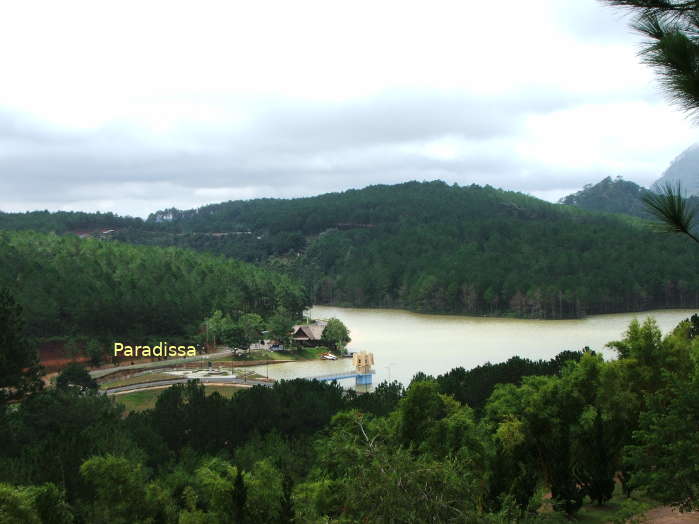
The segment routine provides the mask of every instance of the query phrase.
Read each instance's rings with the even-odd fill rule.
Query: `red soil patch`
[[[59,370],[72,361],[81,362],[87,362],[90,360],[85,356],[79,355],[74,359],[69,358],[64,348],[64,342],[42,342],[39,347],[39,357],[40,363],[45,369],[47,373],[54,372]]]

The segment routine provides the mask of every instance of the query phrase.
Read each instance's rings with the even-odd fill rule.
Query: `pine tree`
[[[686,0],[605,0],[611,5],[630,9],[636,15],[632,27],[646,38],[640,53],[644,62],[654,68],[659,75],[661,83],[669,100],[699,121],[699,27],[699,2]],[[685,234],[699,244],[699,239],[695,233],[697,225],[695,218],[697,210],[689,207],[680,186],[667,185],[661,189],[659,194],[650,194],[643,197],[647,210],[659,220],[664,229],[672,232]]]
[[[293,487],[293,481],[291,477],[288,473],[284,473],[283,482],[283,494],[281,500],[281,507],[280,518],[279,520],[281,524],[290,524],[294,522],[295,517],[295,513],[292,495]]]
[[[244,481],[242,471],[239,467],[237,473],[234,483],[232,498],[233,498],[233,513],[234,521],[238,523],[243,523],[247,521],[247,510],[246,506],[247,502],[247,488]]]
[[[37,353],[24,335],[24,324],[21,307],[7,290],[0,289],[0,402],[9,399],[19,398],[27,393],[41,389],[43,385],[40,377],[42,369],[38,361]]]

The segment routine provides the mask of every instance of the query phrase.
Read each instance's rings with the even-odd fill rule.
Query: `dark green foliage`
[[[154,214],[141,226],[125,226],[116,235],[126,242],[185,247],[267,264],[303,281],[314,303],[362,306],[399,307],[419,311],[549,318],[581,317],[585,315],[666,307],[697,307],[699,273],[694,249],[687,242],[650,232],[638,221],[547,203],[521,194],[476,186],[461,187],[437,181],[381,186],[292,200],[266,199],[228,202],[186,211],[172,209]],[[282,304],[294,319],[300,311],[297,299],[282,290],[262,293],[275,299],[257,299],[244,288],[242,299],[253,307],[239,307],[241,294],[233,294],[231,308],[223,298],[212,306],[225,312],[237,310],[259,313],[267,320],[271,311]],[[619,181],[609,184],[626,192],[627,182]],[[156,305],[170,304],[170,297],[163,293]],[[157,275],[168,274],[169,266],[157,268]],[[216,297],[222,290],[207,290]],[[31,290],[30,296],[40,294],[42,290]],[[144,261],[135,271],[147,266]]]
[[[284,344],[288,344],[290,341],[290,335],[294,322],[294,317],[283,307],[276,310],[269,319],[267,326],[271,336]]]
[[[620,176],[615,179],[607,177],[596,184],[586,184],[582,190],[561,199],[559,203],[575,206],[590,211],[625,214],[648,219],[648,213],[642,202],[642,197],[650,192],[650,191],[630,181],[623,180]]]
[[[233,502],[232,506],[233,510],[232,516],[235,522],[244,523],[247,521],[247,490],[243,476],[242,471],[239,469],[235,478],[235,481],[232,492]]]
[[[423,381],[413,381],[406,392],[405,397],[401,400],[399,408],[399,441],[407,447],[418,446],[427,440],[435,425],[435,421],[442,419],[447,415],[447,407],[444,400],[439,394],[437,382],[428,380]]]
[[[148,516],[145,501],[145,488],[147,476],[141,465],[125,458],[109,455],[103,456],[94,456],[84,462],[80,468],[80,476],[85,487],[80,502],[81,513],[87,516],[88,522],[101,522],[113,524],[128,524],[141,521]]]
[[[42,371],[38,363],[38,357],[35,349],[26,337],[24,331],[24,320],[21,307],[7,290],[0,287],[0,404],[8,398],[19,398],[27,393],[41,389],[43,384],[40,378]]]
[[[98,340],[94,339],[90,339],[86,347],[86,353],[90,360],[91,365],[96,367],[100,365],[102,361],[104,354],[104,349]]]
[[[44,211],[36,211],[21,213],[5,213],[0,211],[0,230],[30,230],[49,233],[81,232],[98,234],[103,230],[129,228],[140,229],[143,225],[143,220],[139,218],[123,217],[110,213],[67,212],[63,211],[54,212]]]
[[[294,522],[295,518],[295,514],[293,500],[293,481],[290,475],[284,473],[283,480],[283,494],[281,502],[280,524],[290,524]]]
[[[537,512],[541,503],[534,493],[551,492],[553,507],[572,518],[587,495],[598,505],[609,501],[616,473],[633,471],[633,483],[651,496],[687,510],[699,506],[696,474],[699,392],[693,320],[684,321],[664,339],[652,319],[643,323],[632,322],[623,339],[611,345],[619,350],[619,359],[606,362],[592,351],[564,352],[546,363],[517,359],[468,371],[457,369],[436,378],[418,374],[406,391],[397,383],[381,383],[374,392],[359,395],[330,384],[304,380],[284,381],[265,388],[257,386],[225,398],[216,393],[208,395],[197,381],[163,390],[154,409],[124,418],[110,398],[57,389],[32,394],[14,406],[0,405],[0,522],[250,522],[532,522],[551,518]],[[467,398],[478,398],[493,390],[478,412],[467,406]]]
[[[602,411],[597,411],[594,421],[590,440],[585,444],[589,449],[589,453],[586,454],[588,459],[577,464],[575,476],[584,493],[600,506],[612,498],[615,486],[614,479],[618,463],[617,456],[614,456],[614,451],[618,452],[620,445],[610,445],[608,431],[603,420]]]
[[[641,414],[639,430],[634,434],[634,444],[628,448],[628,457],[636,472],[632,480],[633,485],[647,487],[655,498],[678,507],[685,512],[699,509],[699,472],[696,467],[699,462],[699,372],[695,372],[694,378],[688,379],[674,377],[667,388],[657,392],[650,397],[647,411]]]
[[[60,236],[22,232],[18,233],[0,232],[0,284],[10,288],[23,306],[29,333],[39,336],[70,334],[119,337],[126,343],[132,338],[153,335],[172,337],[197,332],[201,321],[218,308],[237,318],[249,312],[266,318],[282,307],[297,317],[309,304],[302,288],[285,276],[235,261],[184,250],[153,248],[65,236]],[[95,363],[99,355],[96,349],[91,355]]]
[[[35,483],[50,482],[66,490],[68,501],[73,501],[81,487],[78,471],[83,461],[95,454],[111,452],[128,456],[138,452],[123,428],[121,421],[121,409],[115,406],[109,398],[99,395],[84,395],[58,390],[52,390],[35,394],[24,400],[19,410],[6,413],[0,424],[7,424],[11,431],[0,432],[0,482]]]
[[[179,452],[186,448],[213,453],[224,448],[232,449],[240,443],[247,441],[252,435],[263,435],[275,431],[290,438],[313,433],[327,424],[332,416],[345,405],[341,389],[338,385],[298,379],[278,382],[272,387],[257,386],[237,393],[229,402],[217,394],[206,396],[203,386],[192,380],[186,385],[173,386],[161,394],[151,415],[153,427],[172,451]]]
[[[699,315],[695,314],[689,319],[690,325],[688,333],[688,338],[692,339],[699,336]]]
[[[377,385],[372,392],[360,394],[356,394],[353,390],[348,393],[348,397],[353,408],[367,413],[371,413],[377,416],[385,416],[395,410],[400,400],[404,395],[405,391],[403,385],[396,381],[389,383],[385,381]]]
[[[56,381],[56,387],[59,389],[66,390],[72,388],[76,388],[79,390],[97,390],[98,386],[97,382],[92,378],[84,366],[76,362],[72,362],[65,366],[58,375]]]
[[[42,524],[70,524],[74,522],[73,513],[69,505],[65,502],[64,493],[51,483],[29,487],[28,491],[31,497],[38,516]]]
[[[502,363],[494,364],[488,363],[478,366],[467,371],[463,368],[455,368],[445,374],[438,376],[437,380],[441,392],[451,395],[460,402],[478,410],[482,409],[497,384],[520,384],[523,377],[533,375],[556,375],[561,371],[566,362],[571,361],[575,362],[580,360],[582,352],[565,351],[548,361],[533,361],[515,356]]]

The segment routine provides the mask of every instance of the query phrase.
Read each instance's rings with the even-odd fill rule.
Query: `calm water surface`
[[[531,320],[418,314],[400,310],[347,308],[316,306],[310,311],[313,318],[340,318],[351,331],[350,350],[365,350],[374,353],[376,374],[374,385],[386,379],[398,380],[406,385],[417,371],[438,375],[460,365],[467,369],[490,361],[494,363],[504,361],[515,355],[535,359],[549,359],[564,350],[578,350],[586,346],[603,353],[607,359],[614,357],[614,352],[604,347],[607,342],[620,339],[633,318],[644,319],[649,316],[655,318],[664,334],[682,320],[699,310],[663,310],[638,313],[593,316],[578,320]],[[258,367],[257,371],[275,378],[308,377],[353,369],[350,358],[334,361],[307,361]],[[353,386],[354,380],[341,381],[345,386]]]

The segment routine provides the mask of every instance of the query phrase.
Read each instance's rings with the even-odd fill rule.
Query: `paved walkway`
[[[165,386],[177,384],[184,384],[188,382],[189,378],[175,378],[168,380],[162,380],[133,384],[100,390],[101,394],[111,395],[113,394]],[[271,387],[275,381],[270,381],[228,377],[203,377],[198,379],[202,384],[224,384],[247,385],[251,386],[255,385],[259,385]]]
[[[220,352],[199,355],[192,357],[188,357],[175,359],[171,359],[132,365],[124,365],[94,370],[89,373],[94,378],[99,378],[122,371],[127,371],[145,369],[152,369],[172,367],[176,365],[195,362],[206,361],[224,356],[231,356],[232,350],[228,349]]]

